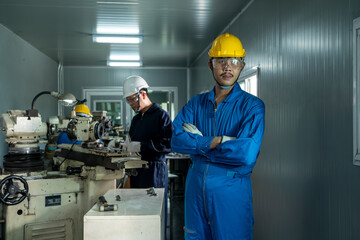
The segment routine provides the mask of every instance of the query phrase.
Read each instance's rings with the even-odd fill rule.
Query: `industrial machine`
[[[141,160],[139,156],[123,151],[121,146],[109,148],[104,142],[99,141],[111,126],[111,122],[107,120],[105,112],[93,113],[93,117],[89,118],[76,116],[73,112],[69,117],[59,116],[49,117],[47,121],[43,122],[39,113],[32,108],[31,110],[10,110],[6,113],[0,115],[2,121],[1,130],[6,137],[5,141],[8,145],[8,153],[4,156],[3,165],[0,177],[0,227],[1,239],[11,240],[32,239],[71,239],[78,240],[83,239],[83,216],[97,201],[99,197],[105,194],[108,190],[116,188],[116,180],[124,177],[126,173],[130,174],[135,168],[147,167],[147,162]],[[66,133],[70,139],[81,141],[81,144],[66,144],[56,145],[56,141],[60,133]]]

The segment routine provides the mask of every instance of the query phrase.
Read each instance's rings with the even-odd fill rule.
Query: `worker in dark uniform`
[[[131,76],[126,79],[123,89],[124,91],[124,96],[132,108],[137,114],[133,117],[130,128],[129,133],[131,141],[126,141],[124,146],[127,151],[140,153],[142,160],[148,161],[150,167],[148,168],[137,169],[138,175],[130,177],[130,186],[133,188],[147,188],[151,187],[160,188],[165,188],[165,219],[166,221],[167,207],[168,170],[166,162],[166,154],[171,152],[170,142],[172,135],[173,127],[171,119],[168,113],[159,107],[157,103],[152,103],[147,93],[148,85],[146,81],[139,76]]]

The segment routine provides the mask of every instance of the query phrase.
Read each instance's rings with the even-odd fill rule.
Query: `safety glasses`
[[[126,97],[126,100],[129,104],[132,103],[138,102],[139,98],[139,93],[132,95],[128,97]]]
[[[240,69],[240,68],[242,65],[243,60],[238,58],[215,58],[211,59],[213,67],[215,68],[219,68],[223,69],[228,66],[229,66],[233,69]]]

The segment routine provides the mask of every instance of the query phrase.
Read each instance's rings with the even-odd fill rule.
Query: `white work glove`
[[[141,142],[135,141],[131,141],[133,142],[129,142],[126,146],[127,152],[140,152],[141,148]]]
[[[132,152],[136,153],[140,152],[141,148],[141,142],[135,141],[130,141],[130,137],[128,136],[126,136],[126,139],[124,143],[121,143],[121,146],[122,144],[124,150],[128,152]]]
[[[236,137],[222,136],[221,139],[221,144],[227,141],[236,139]]]
[[[195,134],[199,134],[197,135],[203,136],[203,134],[192,124],[188,123],[184,123],[183,126],[184,131],[189,132]]]

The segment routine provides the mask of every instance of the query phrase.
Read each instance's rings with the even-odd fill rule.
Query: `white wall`
[[[42,91],[57,91],[57,63],[45,55],[12,32],[4,26],[0,24],[0,109],[0,113],[5,113],[9,110],[18,109],[25,110],[31,108],[31,103],[35,95]],[[57,115],[57,101],[48,95],[43,95],[38,98],[35,106],[39,111],[45,122],[47,116],[53,115]],[[3,134],[0,134],[0,163],[2,164],[3,157],[7,152],[7,145],[4,140],[5,138]]]

